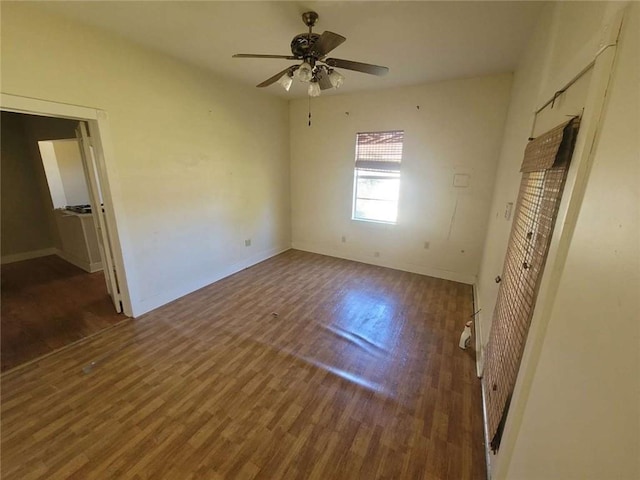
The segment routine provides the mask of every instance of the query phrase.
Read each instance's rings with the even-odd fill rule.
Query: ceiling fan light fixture
[[[327,58],[329,53],[346,41],[346,37],[330,31],[325,31],[321,34],[314,33],[313,29],[319,17],[316,12],[309,11],[302,14],[303,23],[308,27],[308,32],[301,33],[295,36],[290,44],[291,55],[251,54],[234,54],[234,58],[263,58],[293,60],[297,63],[283,70],[255,86],[263,88],[278,82],[288,93],[292,85],[293,79],[308,84],[308,96],[318,97],[322,90],[341,87],[344,81],[344,76],[333,68],[339,68],[379,76],[385,75],[390,70],[386,67],[338,58]]]
[[[338,72],[334,70],[331,70],[328,76],[330,82],[333,87],[337,89],[338,88],[343,84],[344,80],[344,76]]]
[[[312,69],[311,65],[305,60],[297,69],[294,74],[299,81],[304,82],[310,82],[313,76]]]
[[[308,91],[308,95],[311,97],[316,97],[320,96],[321,92],[320,84],[316,81],[311,81],[309,84]]]
[[[293,79],[290,73],[285,73],[278,81],[279,84],[288,92],[290,89],[293,82]]]

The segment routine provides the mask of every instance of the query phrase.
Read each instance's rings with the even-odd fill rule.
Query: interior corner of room
[[[635,2],[331,2],[317,6],[323,28],[371,38],[366,28],[381,22],[407,22],[407,45],[422,41],[424,34],[408,25],[413,18],[451,14],[459,6],[459,21],[475,25],[494,15],[518,18],[527,34],[504,27],[519,42],[513,62],[507,69],[497,59],[509,53],[508,37],[494,53],[477,50],[487,68],[458,69],[455,76],[428,77],[429,81],[377,83],[361,73],[346,73],[342,90],[323,91],[319,97],[296,94],[276,83],[263,89],[252,85],[278,65],[259,58],[248,64],[221,63],[220,72],[206,65],[208,56],[237,53],[233,38],[251,26],[239,20],[259,14],[285,29],[301,29],[297,2],[257,2],[251,12],[231,2],[204,2],[200,7],[229,38],[207,49],[195,43],[181,56],[152,28],[146,38],[131,25],[138,14],[167,19],[167,11],[179,15],[195,6],[166,2],[131,2],[111,31],[102,2],[45,6],[32,2],[2,2],[1,226],[2,291],[17,290],[20,282],[51,283],[78,295],[50,291],[34,302],[30,292],[21,297],[27,315],[37,315],[34,303],[50,303],[59,325],[64,313],[83,333],[53,332],[54,338],[33,348],[38,357],[94,337],[99,348],[77,358],[108,359],[134,345],[134,368],[161,348],[140,341],[143,328],[170,345],[180,383],[195,371],[207,392],[204,367],[218,370],[212,379],[231,379],[232,354],[228,365],[190,365],[188,359],[242,340],[242,310],[230,313],[234,284],[270,311],[263,326],[246,310],[247,342],[256,331],[268,335],[253,342],[266,358],[271,354],[294,363],[282,375],[329,371],[330,394],[340,398],[341,384],[376,398],[376,383],[358,380],[350,370],[298,353],[292,342],[279,350],[267,341],[298,328],[295,306],[280,311],[273,306],[289,293],[279,291],[276,280],[282,274],[282,285],[293,285],[284,265],[295,262],[298,285],[314,290],[330,271],[340,272],[342,289],[354,271],[372,278],[393,278],[384,288],[408,304],[394,304],[392,320],[400,323],[420,309],[424,323],[403,324],[426,342],[406,355],[424,353],[424,366],[450,361],[446,371],[415,387],[423,429],[409,440],[391,427],[385,434],[350,410],[346,416],[334,411],[339,429],[354,427],[353,441],[343,455],[371,456],[374,442],[385,435],[384,458],[360,471],[326,460],[305,473],[331,472],[332,478],[474,478],[480,470],[493,480],[640,478],[640,5]],[[435,71],[474,47],[471,36],[460,34],[461,44],[426,36],[422,54],[408,56],[399,41],[393,51],[379,48],[389,62],[391,77],[433,61]],[[527,146],[555,131],[555,157],[576,117],[571,158],[552,179],[546,173],[528,175],[522,164]],[[331,298],[298,316],[308,321],[375,304],[373,290],[331,306]],[[473,429],[452,411],[482,417],[485,438],[476,438],[470,455],[457,463],[455,442]],[[333,326],[322,331],[367,351],[365,371],[384,349],[367,339]],[[449,292],[435,310],[442,318],[405,296],[438,278],[438,292]],[[472,320],[475,338],[470,351],[421,328],[437,324],[452,339]],[[495,344],[516,340],[509,371],[494,382]],[[277,406],[294,437],[305,411],[293,401]],[[404,457],[406,463],[394,465],[392,452],[424,449],[424,472]],[[526,313],[517,333],[501,328],[499,309]],[[204,336],[216,347],[193,340],[193,352],[170,342],[210,325]],[[39,335],[6,325],[4,309],[1,329],[26,344]],[[248,381],[246,391],[272,392],[269,375]],[[166,439],[180,437],[197,457],[203,438],[182,438],[181,424]],[[284,463],[236,466],[254,474],[271,466],[286,479]],[[94,333],[127,320],[123,335]],[[220,412],[200,396],[207,422]],[[23,362],[2,338],[11,367]],[[427,395],[444,386],[450,399],[435,401]],[[387,145],[378,164],[369,144]],[[2,383],[20,386],[19,368]],[[43,366],[53,373],[73,357]],[[25,467],[12,456],[12,475]],[[499,407],[490,405],[495,391],[501,391]],[[359,16],[358,9],[370,8],[379,14]],[[520,292],[514,297],[505,296],[510,284]],[[539,217],[552,211],[541,232]],[[314,414],[312,430],[323,422]]]

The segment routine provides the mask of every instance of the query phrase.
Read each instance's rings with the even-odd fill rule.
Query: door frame
[[[122,311],[128,316],[133,317],[133,311],[120,229],[118,229],[118,216],[114,207],[108,164],[113,167],[115,160],[107,112],[99,109],[55,102],[3,93],[0,93],[0,110],[10,112],[50,117],[54,117],[87,122],[89,129],[89,134],[92,138],[99,183],[105,210],[105,217],[108,238],[111,246],[122,306]]]

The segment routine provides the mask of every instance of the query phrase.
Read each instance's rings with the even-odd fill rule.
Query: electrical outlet
[[[430,243],[429,241],[425,241],[424,244],[424,249],[429,249],[430,247]]]
[[[347,239],[346,240],[346,236],[343,235],[341,238],[341,242],[344,243],[346,243]]]
[[[245,242],[245,247],[247,247],[251,246],[251,239],[246,239]]]

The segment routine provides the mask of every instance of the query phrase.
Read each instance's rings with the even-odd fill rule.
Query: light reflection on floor
[[[299,358],[357,385],[385,396],[393,396],[390,379],[394,364],[398,359],[394,356],[400,327],[404,322],[398,320],[398,298],[392,293],[388,293],[379,288],[363,285],[354,286],[350,285],[336,301],[335,307],[327,315],[317,319],[316,331],[319,347],[313,357],[299,357]]]
[[[338,328],[362,339],[368,343],[374,345],[380,349],[388,351],[393,348],[397,333],[394,321],[396,314],[397,298],[380,291],[373,292],[362,289],[356,289],[347,291],[344,297],[340,299],[337,318],[333,319],[333,323]]]

